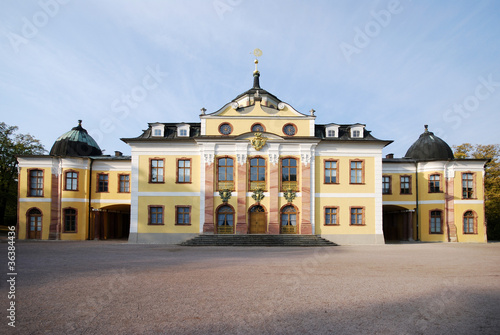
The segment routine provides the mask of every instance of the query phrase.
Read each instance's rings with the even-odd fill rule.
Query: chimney
[[[115,157],[122,157],[123,155],[123,153],[119,151],[115,151]]]
[[[394,154],[392,153],[390,153],[386,155],[386,158],[389,159],[393,159],[394,158]]]

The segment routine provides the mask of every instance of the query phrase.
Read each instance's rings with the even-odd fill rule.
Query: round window
[[[283,131],[285,135],[292,136],[296,134],[296,129],[295,125],[291,124],[288,124],[283,127]]]
[[[232,129],[231,125],[227,123],[224,123],[219,126],[219,132],[224,135],[228,135],[231,134],[232,130]]]
[[[251,129],[252,132],[264,132],[264,128],[262,124],[257,124],[259,123],[255,124],[254,124]]]

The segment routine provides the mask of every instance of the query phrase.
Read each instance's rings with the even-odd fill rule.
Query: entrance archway
[[[235,212],[231,205],[221,205],[217,210],[217,234],[234,234],[234,217]]]
[[[267,230],[267,225],[266,212],[264,208],[260,205],[254,205],[249,210],[249,218],[250,222],[249,227],[249,234],[265,234]]]
[[[126,204],[121,205],[112,205],[97,209],[92,209],[92,216],[89,239],[98,239],[102,240],[113,239],[127,239],[129,235],[130,225],[130,205]]]
[[[280,221],[281,231],[280,229],[281,234],[297,234],[297,220],[298,212],[295,206],[291,205],[286,205],[288,206],[283,207],[281,211],[281,223]]]

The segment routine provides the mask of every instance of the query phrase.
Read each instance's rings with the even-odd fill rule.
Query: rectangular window
[[[250,159],[250,191],[253,191],[257,189],[266,190],[266,162],[264,158],[259,157],[255,157]]]
[[[176,206],[176,225],[191,225],[190,214],[191,207],[189,206]]]
[[[64,232],[67,233],[74,233],[76,232],[77,220],[77,213],[76,209],[71,208],[68,208],[64,209]]]
[[[288,189],[297,190],[297,160],[293,158],[285,158],[281,160],[282,164],[281,170],[282,180],[282,185],[281,187],[282,191],[287,191]]]
[[[335,130],[328,130],[327,135],[327,137],[335,137]]]
[[[442,233],[442,226],[441,211],[439,210],[435,210],[430,212],[430,233],[433,234],[437,234]]]
[[[327,184],[333,184],[337,183],[337,161],[325,161],[324,164],[324,170],[325,178],[324,183]]]
[[[149,216],[148,224],[151,225],[163,225],[164,223],[164,206],[148,206],[149,208],[149,213],[148,218]]]
[[[472,173],[462,173],[462,189],[463,199],[472,199],[475,197],[474,186],[474,174]]]
[[[400,194],[411,194],[411,176],[401,176],[400,179]]]
[[[163,183],[164,181],[164,159],[151,159],[150,162],[150,182],[153,183]]]
[[[363,169],[363,161],[351,161],[350,164],[350,183],[353,184],[362,184],[363,182],[363,174],[364,176]]]
[[[383,176],[382,179],[382,194],[392,194],[391,181],[391,176]]]
[[[360,207],[352,207],[351,210],[351,225],[364,225],[364,208]]]
[[[119,193],[129,193],[130,191],[130,177],[127,173],[127,175],[119,175]]]
[[[218,164],[218,173],[217,171],[218,179],[218,190],[222,190],[226,189],[230,190],[234,190],[234,160],[228,157],[224,157],[217,160]]]
[[[439,193],[441,190],[440,185],[441,187],[440,175],[438,174],[434,174],[429,176],[429,193]]]
[[[98,183],[97,192],[108,192],[108,174],[98,174]]]
[[[355,138],[359,138],[360,136],[360,131],[358,130],[354,130],[353,133],[353,137]]]
[[[65,173],[65,190],[76,191],[78,190],[78,172],[73,171],[69,171]]]
[[[337,216],[338,207],[328,207],[326,208],[325,209],[325,225],[338,225]]]
[[[29,170],[29,196],[38,197],[42,197],[43,195],[43,171],[41,170]]]
[[[190,183],[191,181],[191,160],[189,159],[179,159],[177,162],[177,183]]]

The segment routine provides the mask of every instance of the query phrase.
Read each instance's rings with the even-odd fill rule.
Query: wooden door
[[[42,221],[42,220],[41,216],[37,215],[30,215],[29,218],[29,234],[28,238],[31,239],[41,239]]]
[[[253,234],[265,234],[266,232],[266,213],[264,212],[252,212],[250,216],[250,233]]]

